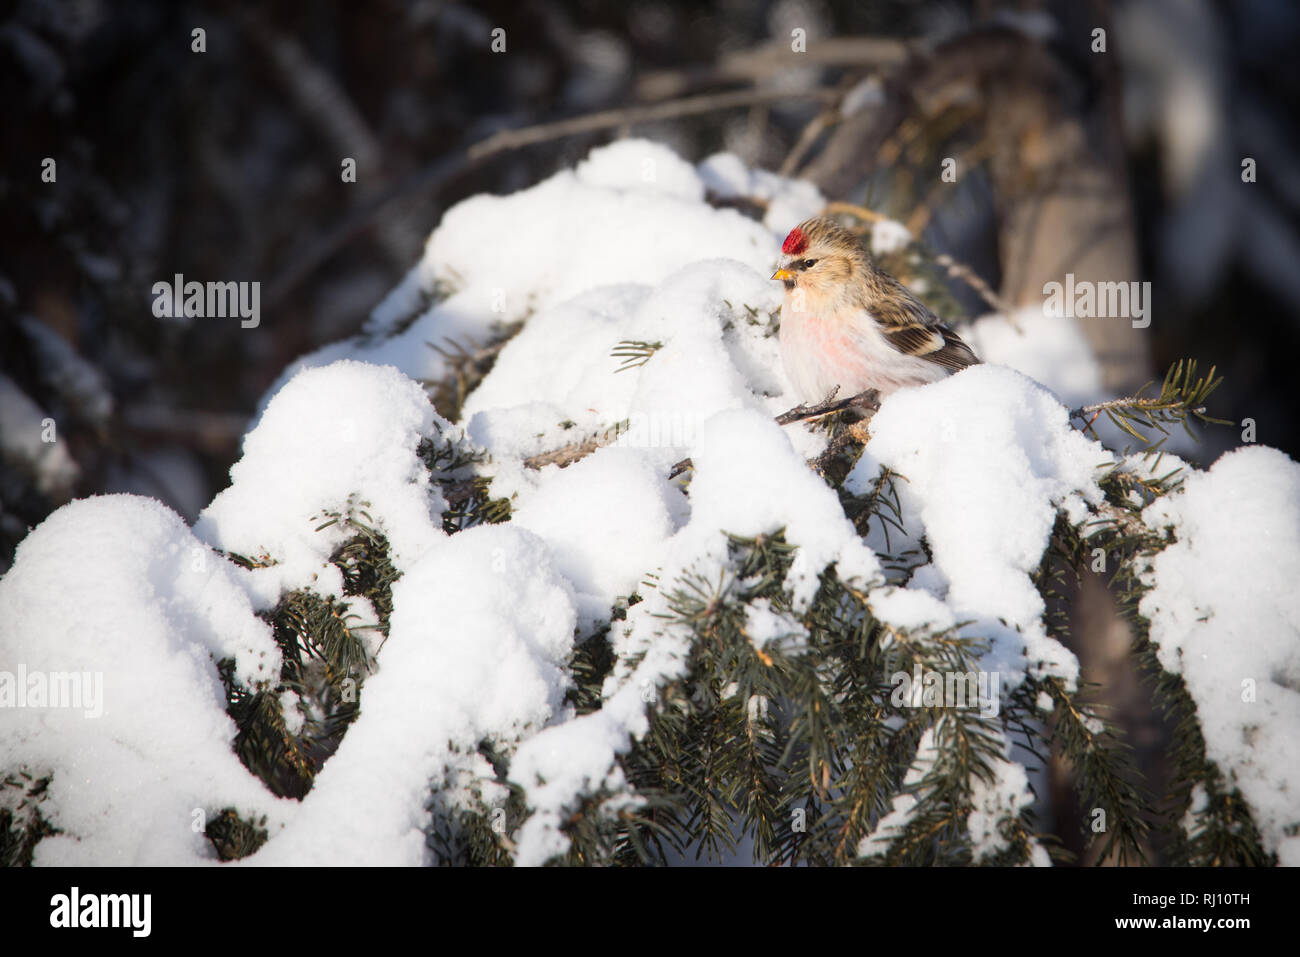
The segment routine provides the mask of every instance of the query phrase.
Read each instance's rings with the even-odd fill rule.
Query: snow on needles
[[[373,311],[364,336],[325,348],[291,367],[267,397],[230,480],[190,530],[161,504],[129,495],[92,499],[61,508],[26,539],[0,589],[0,669],[104,673],[103,717],[66,709],[19,708],[0,725],[3,763],[54,775],[43,811],[64,833],[37,844],[38,863],[191,863],[215,858],[191,824],[195,808],[267,816],[268,841],[245,864],[430,863],[429,811],[503,806],[507,783],[519,787],[529,815],[510,832],[517,864],[542,864],[567,850],[564,826],[584,799],[603,791],[611,811],[636,802],[617,761],[646,730],[657,690],[684,674],[693,633],[670,615],[672,591],[687,573],[731,588],[728,537],[784,534],[793,551],[789,610],[759,603],[746,610],[745,632],[756,647],[798,654],[808,634],[800,623],[829,565],[894,629],[957,627],[992,643],[980,666],[1001,672],[1005,691],[1031,673],[1076,679],[1076,661],[1043,627],[1044,602],[1032,582],[1059,510],[1081,522],[1102,499],[1096,478],[1115,457],[1069,425],[1067,409],[1043,385],[992,363],[886,399],[871,424],[872,439],[844,488],[863,495],[886,467],[894,471],[909,543],[926,541],[933,561],[887,583],[878,532],[859,536],[834,489],[806,464],[827,440],[803,424],[778,427],[772,416],[793,405],[774,336],[782,289],[769,278],[785,231],[822,207],[817,191],[718,155],[695,167],[658,144],[629,139],[594,151],[578,166],[510,196],[475,196],[449,210],[410,275]],[[1211,755],[1259,806],[1266,835],[1280,847],[1296,805],[1267,789],[1300,790],[1290,733],[1296,726],[1297,465],[1263,449],[1231,456],[1145,516],[1178,539],[1151,569],[1153,589],[1142,606],[1168,667],[1183,673],[1203,712]],[[360,712],[301,802],[275,799],[237,760],[216,661],[230,658],[244,687],[275,687],[281,659],[263,614],[294,589],[344,601],[343,575],[330,558],[353,533],[352,518],[383,534],[395,572],[388,634],[361,689]],[[430,442],[482,453],[491,496],[510,500],[511,522],[445,533],[443,479],[428,472]],[[477,350],[520,326],[450,423],[435,411],[419,382],[443,380],[455,349]],[[978,855],[998,854],[1000,822],[1028,801],[1023,769],[1009,762],[978,793],[969,828]],[[573,643],[607,627],[614,660],[599,708],[580,716],[566,700]],[[1076,343],[1040,363],[1063,393],[1088,394],[1092,379],[1066,376]],[[762,224],[704,199],[744,193],[769,203]],[[862,849],[871,853],[913,810],[904,794]],[[1229,680],[1256,679],[1253,703],[1213,705]],[[567,468],[528,459],[579,442],[592,448]],[[506,763],[506,782],[478,751],[485,740]],[[667,477],[676,462],[693,460],[689,489]],[[353,596],[348,606],[373,626],[379,612]],[[913,771],[933,760],[929,731]],[[623,620],[611,621],[614,606],[636,594]],[[1208,668],[1226,646],[1234,668]]]
[[[236,677],[249,688],[273,686],[279,675],[280,653],[267,624],[255,616],[236,569],[198,540],[175,513],[153,500],[116,494],[77,501],[57,510],[19,545],[12,570],[0,581],[0,668],[15,675],[16,689],[0,678],[0,752],[5,766],[53,776],[40,811],[60,831],[35,845],[34,863],[67,866],[195,864],[213,855],[201,829],[191,828],[196,812],[234,806],[247,815],[266,814],[272,822],[284,820],[293,802],[277,800],[242,766],[232,747],[238,729],[225,711],[225,696],[214,661],[233,657]],[[16,691],[26,702],[3,699]]]
[[[1300,465],[1274,448],[1246,447],[1223,455],[1208,472],[1188,474],[1179,493],[1156,500],[1142,512],[1148,527],[1171,530],[1175,541],[1156,556],[1145,578],[1151,589],[1139,604],[1163,668],[1182,676],[1195,700],[1209,758],[1225,773],[1227,788],[1239,787],[1251,808],[1266,850],[1276,852],[1282,865],[1300,866],[1300,738],[1300,595]]]
[[[328,557],[351,533],[341,523],[320,531],[328,516],[363,508],[389,540],[394,565],[401,571],[444,533],[434,520],[445,507],[416,451],[421,439],[453,428],[434,412],[420,386],[393,369],[344,360],[326,368],[303,371],[279,391],[245,439],[242,458],[231,469],[232,485],[217,495],[195,524],[195,534],[216,547],[254,559],[269,558],[268,566],[252,570],[248,580],[259,596],[258,608],[272,607],[284,589],[307,586],[323,575],[322,589],[342,595],[341,580]]]
[[[1029,577],[1040,563],[1061,504],[1101,501],[1097,468],[1113,463],[1113,455],[1069,426],[1068,411],[1047,390],[1011,369],[981,364],[926,388],[895,393],[872,419],[870,443],[846,485],[861,492],[883,464],[906,477],[899,494],[915,503],[934,557],[933,573],[924,568],[919,575],[959,618],[973,622],[969,632],[994,639],[985,663],[1013,687],[1026,673],[1059,675],[1073,686],[1078,666],[1072,652],[1047,635],[1042,621],[1045,602]],[[924,606],[901,607],[896,595],[886,608],[908,615],[902,625],[913,624],[917,614],[939,617]]]
[[[432,787],[462,769],[483,773],[477,745],[487,737],[509,744],[558,715],[568,681],[563,670],[573,639],[576,618],[569,585],[557,572],[545,543],[531,533],[510,527],[485,526],[464,531],[423,555],[393,587],[394,610],[378,673],[364,683],[362,714],[319,775],[293,823],[250,860],[254,864],[420,864],[430,860],[423,833]]]
[[[816,591],[818,574],[829,564],[837,563],[842,577],[864,588],[879,577],[879,564],[844,515],[834,491],[811,471],[770,416],[749,410],[729,410],[710,417],[690,450],[694,461],[689,521],[653,554],[660,563],[661,587],[647,590],[645,600],[630,608],[625,621],[613,623],[612,636],[617,664],[605,687],[606,700],[600,710],[546,730],[522,744],[512,763],[511,778],[525,788],[532,814],[519,830],[516,861],[521,864],[540,864],[568,847],[559,824],[572,812],[579,797],[601,783],[616,787],[623,779],[614,759],[649,728],[645,708],[659,686],[683,674],[690,641],[689,630],[665,619],[670,605],[668,591],[683,573],[691,572],[715,581],[726,563],[728,533],[750,537],[786,529],[786,539],[800,546],[786,581],[793,586],[795,607],[806,607]],[[620,449],[601,449],[592,459]]]

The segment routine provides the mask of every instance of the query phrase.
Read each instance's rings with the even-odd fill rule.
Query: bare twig
[[[856,75],[849,75],[842,80],[837,88],[838,97],[836,101],[818,114],[806,124],[796,142],[781,165],[779,173],[784,176],[795,176],[800,166],[818,138],[825,130],[843,118],[844,101],[860,81]]]
[[[635,124],[652,122],[727,109],[794,100],[813,100],[821,102],[834,102],[840,95],[837,91],[818,88],[794,91],[764,90],[744,90],[698,95],[665,102],[603,111],[518,129],[500,131],[469,147],[468,160],[475,162],[499,152],[573,135]]]
[[[933,257],[935,263],[944,269],[951,277],[959,279],[976,292],[989,305],[1007,320],[1018,333],[1023,331],[1014,316],[1011,307],[969,266],[946,253],[940,253]]]
[[[1142,398],[1133,396],[1129,396],[1083,406],[1073,410],[1070,414],[1072,418],[1081,418],[1091,415],[1095,418],[1096,415],[1109,410],[1162,410],[1168,408],[1169,404],[1160,397],[1156,396]],[[1205,406],[1194,408],[1188,408],[1183,411],[1195,414],[1203,414],[1206,410]]]
[[[895,67],[906,60],[915,46],[914,42],[874,36],[823,37],[810,41],[806,50],[795,53],[788,42],[780,40],[749,49],[723,54],[715,65],[699,68],[649,73],[637,82],[637,95],[645,100],[659,100],[679,96],[689,90],[714,85],[762,80],[797,67],[826,66]]]
[[[563,446],[557,449],[531,456],[524,460],[525,468],[538,469],[554,464],[563,468],[581,459],[595,451],[616,441],[619,434],[617,430],[612,429],[602,435],[591,436],[579,442]]]
[[[839,118],[839,109],[827,109],[816,115],[804,128],[795,144],[780,167],[779,173],[784,176],[793,176],[820,134]]]
[[[819,417],[851,409],[869,416],[879,409],[879,390],[871,389],[844,399],[837,400],[838,386],[821,402],[811,405],[801,404],[777,416],[775,421],[781,425]]]
[[[830,215],[839,214],[846,214],[851,215],[865,222],[886,221],[889,217],[863,206],[841,201],[832,201],[826,208],[826,214]]]

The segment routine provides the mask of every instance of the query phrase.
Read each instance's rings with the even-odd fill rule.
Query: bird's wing
[[[887,342],[903,354],[933,362],[955,371],[980,361],[960,337],[943,323],[901,283],[883,274],[878,274],[878,281],[886,295],[877,294],[872,297],[867,308],[876,320]]]

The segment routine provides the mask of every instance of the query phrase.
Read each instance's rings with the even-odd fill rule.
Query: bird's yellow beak
[[[794,273],[787,269],[778,269],[771,278],[775,280],[787,281],[796,279]]]

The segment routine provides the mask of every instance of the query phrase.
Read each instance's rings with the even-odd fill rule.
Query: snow
[[[57,422],[53,434],[47,427],[51,420],[40,406],[30,399],[12,379],[0,373],[0,459],[19,464],[34,475],[36,488],[45,495],[54,495],[71,486],[79,476],[79,469],[67,451],[66,445],[58,441],[45,441],[46,436],[57,437]]]
[[[516,834],[516,862],[523,866],[538,866],[568,850],[569,841],[560,828],[576,795],[592,793],[602,788],[615,792],[625,786],[625,777],[616,762],[616,754],[627,750],[629,733],[644,733],[649,727],[644,715],[645,702],[631,685],[604,703],[600,710],[550,728],[525,742],[516,754],[511,767],[511,779],[527,789],[531,815]]]
[[[914,502],[932,551],[938,581],[931,586],[958,619],[972,622],[964,632],[994,640],[983,666],[1001,672],[1004,686],[1015,688],[1026,674],[1059,676],[1072,686],[1077,678],[1077,661],[1069,650],[1047,635],[1042,620],[1045,603],[1029,577],[1039,564],[1055,523],[1057,507],[1080,496],[1087,502],[1100,502],[1099,466],[1114,463],[1112,454],[1068,425],[1068,411],[1045,389],[1012,369],[980,364],[924,388],[903,390],[886,398],[871,424],[871,441],[845,485],[860,495],[884,465],[906,476],[899,495]],[[899,609],[905,620],[915,620],[916,609]]]
[[[570,587],[556,571],[543,541],[520,528],[483,526],[462,532],[420,558],[393,587],[394,608],[378,674],[366,680],[361,692],[362,714],[320,773],[293,821],[247,862],[256,865],[302,864],[415,865],[430,862],[422,828],[434,781],[473,762],[478,743],[488,736],[507,746],[529,729],[536,730],[560,710],[567,680],[562,669],[574,638],[575,614]]]
[[[805,611],[817,591],[819,573],[845,553],[860,561],[865,549],[842,510],[833,491],[796,454],[784,431],[767,417],[747,410],[722,413],[708,421],[697,450],[692,453],[696,474],[691,486],[692,526],[722,530],[748,538],[785,529],[786,540],[800,545],[785,582],[791,587],[794,611]],[[880,566],[869,559],[858,568],[874,576]]]
[[[1022,335],[997,316],[978,321],[969,336],[987,363],[885,399],[845,491],[868,495],[884,467],[894,471],[904,532],[857,534],[835,490],[807,465],[827,436],[801,423],[778,427],[772,417],[795,404],[774,335],[783,291],[769,279],[784,232],[825,205],[817,191],[718,154],[695,166],[648,140],[624,140],[593,151],[581,164],[510,196],[475,196],[447,211],[416,266],[374,311],[363,337],[329,346],[294,364],[268,394],[224,488],[189,527],[159,503],[131,495],[91,499],[58,510],[27,538],[0,586],[0,668],[104,674],[103,713],[19,707],[0,727],[4,763],[55,774],[45,806],[65,835],[38,844],[38,863],[191,863],[213,860],[205,839],[188,825],[194,808],[268,815],[269,841],[246,864],[429,864],[429,808],[500,810],[508,794],[477,749],[490,741],[529,812],[509,825],[517,864],[539,865],[566,851],[565,821],[599,790],[610,814],[638,803],[617,762],[647,730],[657,690],[684,674],[693,633],[672,616],[673,594],[687,575],[725,592],[739,586],[729,538],[782,535],[794,547],[784,603],[756,600],[745,609],[744,634],[763,653],[805,654],[808,632],[802,622],[828,566],[866,598],[874,615],[896,632],[950,628],[991,643],[978,665],[1010,692],[1029,674],[1077,680],[1075,657],[1045,631],[1043,600],[1032,582],[1059,512],[1082,524],[1102,500],[1097,478],[1110,467],[1151,475],[1185,464],[1118,457],[1070,425],[1067,404],[1095,397],[1099,376],[1076,326],[1021,313]],[[1143,514],[1177,539],[1152,565],[1144,610],[1166,666],[1183,674],[1201,709],[1211,756],[1244,790],[1272,847],[1296,863],[1294,729],[1300,721],[1295,581],[1300,568],[1300,467],[1273,450],[1250,449],[1230,455]],[[298,588],[345,603],[378,663],[360,690],[361,711],[301,802],[277,800],[238,763],[215,660],[230,656],[247,686],[276,678],[280,655],[261,613]],[[510,499],[510,522],[446,534],[443,493],[419,453],[428,442],[479,455],[492,496]],[[329,558],[355,531],[332,515],[363,522],[384,535],[397,572],[386,641],[371,602],[343,594],[342,574]],[[449,360],[426,344],[481,347],[521,323],[451,423],[434,409],[421,383],[445,377]],[[977,856],[1002,848],[997,824],[1029,801],[1024,768],[1007,758],[976,792],[969,833]],[[606,627],[614,661],[599,709],[579,717],[565,701],[573,643]],[[0,402],[5,443],[31,457],[41,410],[18,399]],[[902,794],[860,850],[875,854],[913,813],[916,798]],[[754,198],[767,205],[762,224],[704,198]],[[585,454],[572,464],[536,466],[529,457],[584,443]],[[934,764],[934,737],[927,733],[907,779],[915,785]],[[624,365],[612,352],[629,340],[655,344],[643,363]],[[872,239],[903,243],[907,230],[886,223]],[[307,717],[284,695],[286,719],[295,727]],[[1243,679],[1254,678],[1256,699],[1237,703]],[[913,557],[887,574],[882,555]],[[683,458],[692,462],[687,478],[668,478]],[[244,569],[221,552],[256,560]],[[609,619],[633,595],[624,620]]]
[[[624,286],[602,287],[537,315],[501,352],[492,371],[463,406],[469,437],[494,455],[532,454],[628,424],[620,444],[631,447],[686,448],[702,421],[718,409],[740,406],[774,408],[782,403],[754,395],[745,380],[750,370],[759,370],[754,388],[777,395],[784,391],[784,379],[772,372],[778,366],[776,337],[764,335],[781,300],[779,288],[753,269],[725,259],[686,266],[652,288]],[[664,343],[644,365],[624,371],[610,353],[622,340]],[[746,304],[756,310],[756,325],[750,325]]]
[[[553,464],[545,470],[537,493],[515,512],[512,524],[536,533],[547,542],[561,570],[576,592],[584,623],[593,624],[606,619],[616,598],[632,594],[645,571],[658,565],[657,557],[667,539],[676,531],[675,511],[680,492],[667,481],[667,470],[656,470],[652,459],[640,450],[610,448],[562,470]]]
[[[640,285],[620,285],[589,292],[535,316],[500,353],[492,372],[468,398],[463,409],[471,439],[487,449],[512,448],[531,455],[573,441],[576,435],[561,428],[563,422],[572,421],[579,436],[611,428],[628,415],[637,377],[629,372],[611,375],[620,365],[609,353],[621,340],[637,338],[628,317],[646,298],[650,290]]]
[[[785,530],[786,541],[800,545],[786,582],[792,587],[795,609],[806,608],[817,589],[818,575],[827,564],[841,561],[863,587],[880,577],[878,560],[861,542],[841,510],[834,492],[808,469],[782,429],[767,414],[736,408],[710,416],[690,452],[694,463],[689,520],[658,549],[660,587],[651,589],[610,632],[618,663],[606,683],[603,708],[546,730],[522,744],[511,767],[511,778],[525,787],[532,815],[519,831],[517,862],[538,865],[568,846],[559,826],[594,782],[621,781],[615,759],[649,728],[645,708],[655,689],[683,674],[690,638],[689,630],[668,619],[672,586],[688,571],[715,582],[727,566],[727,532],[748,538]],[[592,459],[619,450],[601,449]]]
[[[36,864],[62,866],[195,864],[215,857],[204,835],[191,829],[196,809],[210,814],[232,805],[248,816],[266,813],[273,822],[284,818],[286,808],[243,768],[232,749],[237,727],[229,716],[214,661],[234,657],[236,678],[248,688],[270,684],[279,674],[280,654],[267,625],[255,616],[237,570],[201,543],[174,513],[150,499],[113,495],[81,500],[57,510],[19,545],[13,567],[0,582],[0,701],[6,705],[0,727],[0,750],[7,768],[54,774],[41,812],[64,833],[43,839],[35,848]],[[82,674],[82,707],[23,707],[5,699],[6,677],[21,668],[33,675]],[[88,709],[85,696],[96,685],[103,699]]]
[[[972,808],[967,823],[975,863],[994,856],[1007,848],[1007,842],[999,830],[1003,822],[1015,820],[1023,809],[1032,803],[1033,798],[1026,769],[1016,762],[1003,758],[991,761],[994,779],[990,782],[978,777],[972,778],[971,797]],[[879,819],[874,830],[860,841],[857,850],[860,857],[883,855],[906,828],[920,804],[915,792],[934,769],[940,758],[934,728],[923,732],[915,757],[904,778],[904,791],[893,799],[890,810]],[[1050,866],[1050,856],[1039,842],[1031,839],[1028,863],[1033,866]],[[995,729],[987,729],[991,735],[1002,739],[1003,746],[1009,750],[1004,738]]]
[[[785,651],[797,651],[803,647],[809,636],[807,628],[796,618],[773,609],[769,598],[760,598],[751,602],[746,608],[745,633],[753,645],[761,650],[770,646],[779,646]]]
[[[576,179],[587,185],[620,191],[631,190],[654,193],[695,202],[703,201],[705,188],[694,167],[665,146],[647,140],[624,139],[595,150],[575,168]]]
[[[1076,319],[1070,316],[1049,316],[1037,305],[1015,310],[1009,318],[995,313],[978,318],[962,335],[978,356],[987,363],[1007,366],[1023,373],[1054,392],[1063,404],[1072,409],[1109,398],[1103,388],[1100,368]]]
[[[113,399],[103,375],[98,368],[79,355],[67,341],[45,324],[30,316],[20,316],[19,325],[35,348],[35,355],[41,376],[71,407],[97,425],[104,426],[113,410]]]
[[[972,810],[967,821],[974,855],[977,862],[984,857],[990,857],[1006,849],[1007,843],[999,830],[1000,822],[1014,820],[1024,808],[1032,802],[1027,772],[1022,765],[1009,761],[1001,760],[994,763],[995,779],[991,784],[977,777],[972,782]]]
[[[304,370],[281,389],[245,438],[242,458],[231,469],[232,485],[218,494],[195,523],[195,535],[217,548],[251,558],[269,557],[274,563],[249,573],[259,609],[272,607],[283,590],[308,586],[320,576],[332,576],[333,594],[342,594],[341,581],[328,556],[352,534],[342,522],[318,532],[327,512],[345,513],[362,508],[389,540],[394,565],[402,570],[444,534],[435,520],[444,506],[415,450],[421,438],[453,429],[433,411],[421,387],[393,369],[344,360],[326,368]]]
[[[920,588],[885,587],[877,589],[871,593],[871,609],[879,620],[897,629],[905,631],[929,627],[944,629],[953,627],[956,623],[952,609],[937,597]]]
[[[840,113],[842,117],[847,118],[865,109],[880,107],[887,103],[883,84],[878,76],[873,75],[858,82],[845,96],[840,107]]]
[[[446,359],[428,345],[485,344],[502,325],[523,320],[593,288],[627,283],[656,284],[691,263],[720,256],[736,260],[769,277],[776,259],[772,243],[777,229],[764,227],[732,209],[715,209],[698,200],[704,178],[662,145],[643,140],[625,140],[594,150],[577,170],[562,170],[537,185],[506,197],[479,195],[454,205],[429,237],[422,260],[402,284],[372,315],[369,331],[392,330],[413,319],[394,337],[329,346],[297,362],[272,389],[274,393],[294,371],[347,357],[394,366],[413,379],[438,380],[447,373]],[[774,197],[786,191],[806,198],[790,207],[801,212],[815,205],[806,187],[778,177],[764,183]],[[417,311],[429,299],[436,300],[422,312]]]
[[[903,223],[888,219],[881,219],[872,222],[869,244],[873,255],[878,256],[886,255],[903,249],[912,242],[913,237],[908,229]]]
[[[1189,474],[1179,492],[1156,500],[1143,511],[1143,520],[1152,529],[1171,530],[1176,541],[1156,556],[1144,580],[1152,587],[1139,604],[1163,667],[1183,678],[1196,703],[1209,757],[1249,802],[1267,851],[1276,852],[1283,866],[1300,866],[1300,807],[1294,797],[1300,790],[1300,663],[1300,481],[1300,465],[1275,449],[1245,446],[1222,456],[1207,472]]]
[[[766,205],[763,224],[783,238],[790,228],[809,218],[820,214],[826,208],[826,200],[815,186],[807,181],[793,180],[759,169],[750,169],[735,153],[723,152],[711,155],[699,164],[698,172],[709,191],[721,199],[745,198],[758,201]]]
[[[934,767],[939,756],[933,728],[927,728],[922,734],[915,756],[904,777],[904,790],[893,799],[891,809],[877,821],[875,829],[860,841],[857,849],[859,858],[885,854],[893,841],[899,837],[906,827],[918,805],[918,798],[912,793]]]

